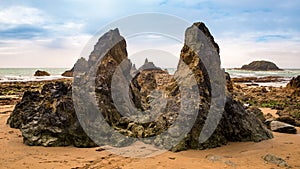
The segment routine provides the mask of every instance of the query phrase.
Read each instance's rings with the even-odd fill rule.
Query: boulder
[[[78,122],[72,99],[72,87],[70,83],[64,82],[56,82],[54,83],[48,83],[44,85],[41,91],[26,91],[23,96],[22,100],[16,105],[7,122],[11,127],[20,129],[22,133],[24,143],[33,146],[64,146],[73,145],[77,147],[91,147],[96,145],[85,133]]]
[[[45,71],[37,70],[34,75],[35,76],[50,76],[50,74],[49,73]]]
[[[240,68],[243,70],[261,71],[267,71],[282,70],[280,69],[279,69],[277,65],[271,62],[267,61],[255,61],[251,62],[251,63],[247,65],[244,65]]]
[[[296,128],[292,125],[285,123],[277,121],[272,121],[270,124],[270,128],[272,131],[284,133],[296,134],[297,132]]]
[[[275,164],[280,167],[289,167],[288,163],[280,157],[276,156],[272,154],[267,154],[261,158],[265,159],[263,160],[269,163]]]

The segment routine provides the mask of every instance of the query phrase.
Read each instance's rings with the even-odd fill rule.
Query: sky
[[[300,0],[287,0],[283,1],[273,0],[243,0],[239,1],[211,0],[126,0],[97,0],[93,1],[75,0],[45,0],[41,1],[31,0],[0,0],[0,67],[55,67],[70,68],[82,54],[82,50],[99,29],[112,22],[130,15],[153,12],[172,15],[183,19],[190,23],[201,21],[209,28],[220,48],[222,67],[226,68],[239,67],[255,60],[266,60],[275,62],[280,68],[300,68]],[[142,50],[149,51],[143,44],[151,42],[155,52],[163,50],[176,57],[164,58],[157,53],[158,58],[162,67],[169,67],[177,64],[173,61],[178,58],[182,44],[177,42],[165,41],[165,43],[159,43],[155,41],[164,41],[164,36],[148,36],[150,41],[142,43],[143,38],[132,38],[127,40],[129,57],[139,65],[142,59],[134,59]]]

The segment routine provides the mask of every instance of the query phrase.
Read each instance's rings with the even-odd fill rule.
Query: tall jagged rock
[[[72,69],[68,70],[63,73],[62,72],[62,76],[67,77],[73,77],[74,70],[75,71],[83,72],[87,71],[88,67],[88,64],[86,60],[85,59],[81,57],[81,58],[77,60],[77,61],[74,65]],[[76,71],[75,69],[76,66]]]
[[[206,26],[202,23],[195,23],[186,30],[185,44],[181,52],[179,64],[174,75],[169,75],[166,71],[159,69],[140,70],[132,75],[130,71],[133,66],[127,57],[126,42],[117,29],[112,30],[106,33],[99,39],[87,61],[88,69],[83,73],[77,72],[75,66],[73,86],[62,83],[45,85],[42,92],[34,92],[25,94],[22,100],[15,109],[8,121],[10,125],[21,129],[26,144],[33,145],[55,146],[72,144],[76,146],[88,147],[94,145],[94,141],[98,145],[106,144],[116,146],[127,146],[137,139],[141,139],[146,143],[151,143],[175,151],[187,149],[202,149],[220,146],[229,141],[257,141],[272,138],[272,135],[254,115],[246,111],[241,103],[233,99],[229,93],[225,97],[225,80],[224,73],[220,68],[219,48]],[[211,127],[218,117],[220,121],[215,128],[207,128],[213,130],[212,136],[206,141],[199,140],[202,130],[206,126]],[[210,108],[223,103],[225,108],[215,108],[221,113],[214,117],[209,117]]]
[[[300,75],[296,77],[293,77],[287,85],[286,87],[292,89],[298,89],[296,88],[300,89]]]
[[[272,135],[254,115],[246,111],[240,102],[234,100],[228,92],[226,97],[226,101],[221,120],[214,132],[209,139],[202,143],[199,139],[200,134],[208,117],[208,111],[211,107],[211,105],[216,103],[211,102],[212,94],[212,89],[217,90],[222,88],[222,86],[212,86],[219,82],[213,77],[224,76],[224,73],[220,72],[219,48],[213,37],[204,23],[196,23],[186,30],[185,40],[185,44],[182,50],[179,64],[175,76],[185,79],[189,76],[185,75],[193,76],[185,72],[185,70],[182,65],[188,65],[189,69],[193,71],[193,75],[197,81],[197,85],[201,99],[199,105],[200,108],[194,125],[187,137],[184,138],[182,142],[172,149],[176,151],[188,148],[197,149],[202,149],[216,147],[224,144],[229,141],[258,141],[272,138]],[[208,69],[213,71],[208,72]],[[209,122],[213,124],[213,121]]]

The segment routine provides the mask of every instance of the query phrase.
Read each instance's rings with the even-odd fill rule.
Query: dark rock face
[[[38,146],[40,145],[45,146],[64,146],[73,145],[77,147],[90,147],[95,145],[84,132],[77,119],[72,100],[72,90],[71,83],[57,82],[55,83],[49,83],[44,85],[41,92],[37,91],[26,91],[20,103],[17,104],[7,122],[12,128],[19,128],[22,132],[24,144]]]
[[[260,122],[264,122],[266,119],[263,113],[259,108],[255,107],[251,107],[247,110],[250,112],[254,114],[255,114],[256,117],[260,120],[262,121]]]
[[[48,72],[44,71],[37,70],[34,75],[35,76],[50,76],[50,74]]]
[[[280,117],[276,118],[276,121],[278,121],[286,123],[292,125],[296,125],[297,126],[298,125],[296,121],[293,117],[287,116],[278,116]]]
[[[225,72],[226,86],[226,90],[227,88],[228,92],[233,92],[233,82],[232,81],[229,73]]]
[[[88,147],[96,144],[87,136],[81,127],[92,130],[88,136],[100,139],[102,144],[121,146],[128,145],[137,138],[146,138],[145,143],[153,143],[158,146],[162,146],[175,151],[179,151],[187,149],[203,149],[221,146],[229,141],[259,141],[272,138],[272,134],[267,130],[259,119],[252,113],[246,111],[241,103],[236,101],[228,92],[224,109],[219,108],[221,121],[216,125],[216,129],[208,140],[202,142],[198,139],[203,129],[211,107],[216,103],[212,100],[222,94],[211,92],[217,81],[212,76],[210,69],[224,77],[224,71],[220,71],[219,48],[206,26],[202,23],[196,23],[187,29],[185,44],[182,49],[177,70],[174,75],[169,75],[166,71],[156,68],[154,64],[144,63],[148,69],[142,69],[137,73],[131,73],[132,65],[127,57],[126,42],[117,29],[109,31],[101,37],[95,46],[87,62],[89,70],[86,74],[78,74],[79,78],[75,78],[72,89],[70,84],[58,83],[52,83],[46,84],[41,92],[25,92],[23,99],[16,107],[8,121],[11,127],[20,128],[23,134],[24,142],[29,145],[58,146],[71,144],[82,147]],[[181,115],[181,110],[193,109],[197,110],[198,114],[193,114],[186,110]],[[171,142],[177,138],[181,140],[177,145]],[[86,116],[83,123],[79,123],[78,119]],[[168,135],[158,136],[167,130]],[[72,93],[78,96],[73,98],[76,102],[72,101]],[[217,87],[223,87],[225,95],[225,87],[226,83],[224,78],[224,86]],[[189,129],[183,136],[181,131]],[[74,107],[81,112],[75,113]],[[210,122],[215,124],[214,117]],[[197,92],[188,93],[192,89]],[[127,105],[133,104],[135,109]],[[74,73],[78,73],[75,66]],[[97,107],[91,109],[85,107]],[[198,101],[195,105],[191,103]],[[122,72],[118,74],[120,68]],[[149,138],[153,136],[159,137]]]
[[[87,61],[83,58],[80,58],[80,60],[79,58],[75,64],[72,69],[65,71],[62,75],[62,76],[67,77],[73,77],[74,68],[76,67],[76,71],[84,72],[88,69],[88,65]]]
[[[292,125],[277,121],[272,121],[270,124],[270,128],[272,131],[284,133],[296,134],[297,132],[296,128],[293,126]]]
[[[273,137],[272,133],[268,130],[266,128],[263,124],[256,116],[256,115],[245,110],[242,104],[238,101],[237,101],[230,97],[227,97],[227,101],[226,102],[224,115],[222,120],[224,120],[224,121],[220,123],[223,125],[223,129],[225,133],[226,138],[230,141],[254,141],[256,142],[268,139],[273,138]]]
[[[287,85],[287,88],[290,88],[295,89],[300,88],[300,75],[296,77],[293,77]]]
[[[278,70],[282,70],[278,68],[274,63],[267,61],[255,61],[251,62],[251,63],[247,65],[243,65],[241,68],[241,69],[246,70],[261,71],[265,71]]]

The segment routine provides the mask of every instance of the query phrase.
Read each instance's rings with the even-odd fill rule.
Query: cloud
[[[42,12],[38,9],[32,7],[18,6],[13,6],[6,8],[2,7],[0,11],[0,25],[4,25],[9,27],[19,25],[39,25],[45,22]],[[2,29],[4,29],[3,26]]]
[[[70,37],[65,37],[62,39],[32,39],[28,40],[24,39],[12,40],[0,40],[0,56],[1,62],[0,67],[36,67],[34,68],[43,67],[50,67],[71,68],[76,61],[80,56],[81,51],[84,46],[87,42],[90,37],[89,35],[80,35],[82,36]],[[58,46],[54,45],[58,42]]]
[[[42,58],[39,61],[41,65],[50,65],[50,63],[57,67],[59,63],[54,63],[51,58],[59,59],[67,65],[71,65],[70,62],[64,59],[73,56],[78,56],[86,41],[98,30],[114,20],[134,14],[146,12],[161,12],[181,17],[191,23],[197,21],[203,21],[208,27],[221,47],[221,54],[223,65],[227,67],[239,66],[255,58],[269,58],[273,57],[281,63],[284,63],[283,67],[289,66],[288,62],[292,65],[297,66],[296,57],[299,53],[300,39],[300,21],[298,17],[300,13],[299,9],[300,5],[300,1],[289,0],[283,1],[269,0],[261,1],[255,0],[235,1],[213,0],[155,0],[151,1],[143,0],[134,0],[130,1],[116,0],[105,1],[101,0],[94,1],[74,0],[32,1],[26,0],[22,1],[14,0],[8,1],[1,1],[0,10],[0,54],[1,62],[0,66],[5,66],[9,59],[28,58],[26,65],[30,67],[29,60],[33,59],[37,60],[42,54]],[[162,49],[178,55],[181,45],[160,41],[160,37],[152,37],[152,41],[145,43],[146,47],[151,47],[157,49]],[[132,40],[128,40],[129,51],[133,52],[143,48],[143,44]],[[14,61],[9,61],[12,66]],[[7,62],[3,62],[5,57]]]
[[[37,37],[39,37],[44,34],[45,30],[39,27],[28,25],[17,25],[19,26],[8,29],[4,30],[0,30],[0,37],[3,39],[29,39]]]

